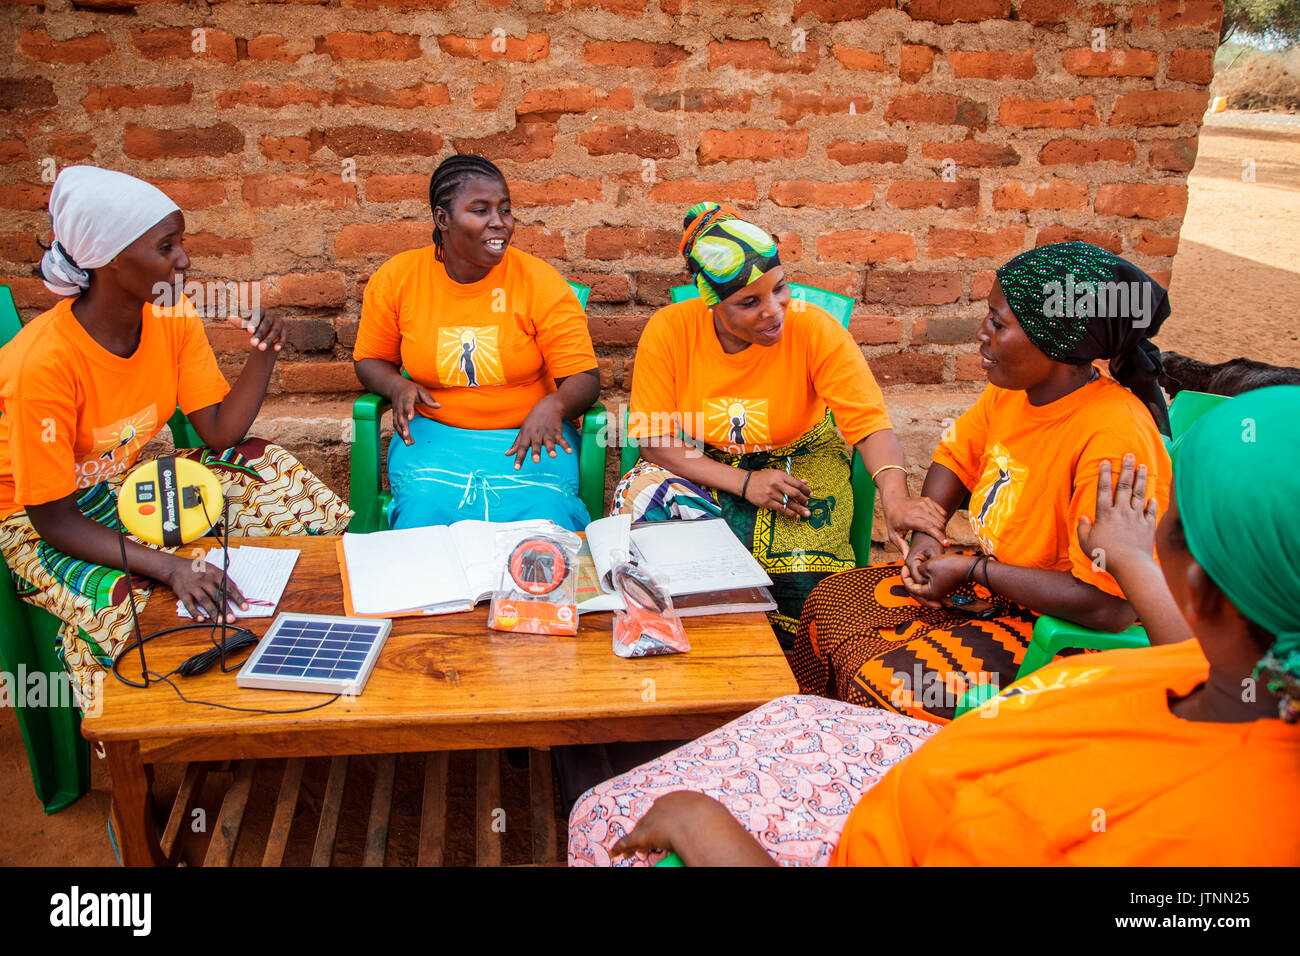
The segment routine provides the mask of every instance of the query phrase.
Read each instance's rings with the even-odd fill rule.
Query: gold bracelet
[[[884,471],[890,469],[896,469],[904,472],[904,477],[906,474],[906,469],[902,466],[895,464],[885,464],[871,474],[872,481],[875,482],[879,474]]]

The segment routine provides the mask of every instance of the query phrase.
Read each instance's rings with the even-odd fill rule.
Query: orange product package
[[[499,585],[492,598],[488,625],[495,630],[540,634],[573,635],[577,633],[577,611],[576,600],[579,552],[582,539],[558,527],[545,532],[517,528],[498,532],[496,536],[496,557],[502,570]]]

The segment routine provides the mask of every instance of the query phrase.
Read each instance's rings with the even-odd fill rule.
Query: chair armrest
[[[168,421],[168,426],[171,432],[174,447],[178,449],[202,448],[204,444],[185,414],[177,407],[173,415]]]
[[[579,453],[579,495],[593,521],[603,517],[606,485],[605,475],[606,465],[606,447],[608,443],[607,412],[603,404],[597,402],[583,414]]]
[[[954,718],[959,717],[971,710],[977,709],[1000,692],[1000,689],[991,683],[979,683],[969,688],[963,695],[956,706]]]
[[[388,400],[376,393],[368,393],[356,398],[353,407],[353,440],[350,458],[350,476],[349,505],[355,513],[348,530],[357,533],[369,533],[380,529],[383,525],[380,500],[381,482],[380,470],[381,452],[380,430],[383,415],[390,407]]]
[[[1114,633],[1087,628],[1049,615],[1041,615],[1035,623],[1032,638],[1017,675],[1018,679],[1034,672],[1052,661],[1061,651],[1072,648],[1095,650],[1130,649],[1149,646],[1149,640],[1143,627],[1136,624],[1118,633]]]
[[[876,486],[856,449],[851,450],[851,472],[850,476],[854,499],[854,505],[850,531],[850,541],[858,568],[870,565],[872,533],[876,492]]]

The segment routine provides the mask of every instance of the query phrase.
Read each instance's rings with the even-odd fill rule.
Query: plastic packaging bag
[[[495,554],[501,573],[498,587],[492,596],[488,625],[495,630],[540,634],[572,635],[577,633],[578,618],[576,600],[580,538],[571,532],[556,528],[545,532],[516,529],[497,532]]]
[[[613,651],[618,656],[626,658],[643,657],[687,652],[690,644],[680,618],[675,611],[668,588],[634,563],[622,562],[612,569],[613,585],[626,606],[626,611],[614,611],[613,638]]]

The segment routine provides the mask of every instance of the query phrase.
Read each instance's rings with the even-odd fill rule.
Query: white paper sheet
[[[674,594],[691,594],[772,585],[772,581],[722,518],[641,523],[630,530],[631,540],[642,566],[647,568]]]
[[[230,549],[228,576],[251,605],[246,611],[233,606],[233,612],[237,618],[269,617],[274,614],[300,554],[298,550],[242,546]],[[211,549],[204,559],[220,573],[223,562],[221,549]],[[191,614],[179,600],[177,606],[178,616],[189,618]]]
[[[391,614],[421,610],[431,613],[440,613],[470,608],[474,600],[451,533],[446,525],[361,534],[343,534],[343,543],[353,611],[358,614]]]

